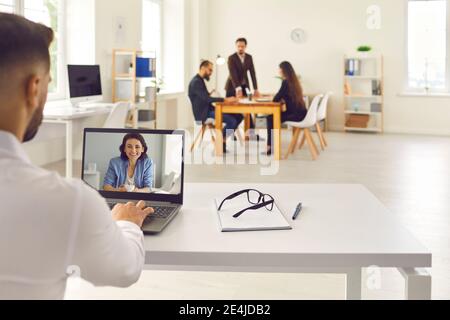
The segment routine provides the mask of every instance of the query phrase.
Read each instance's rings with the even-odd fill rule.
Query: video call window
[[[183,139],[181,135],[144,134],[132,133],[128,134],[120,133],[109,133],[87,132],[85,142],[84,181],[98,191],[123,192],[167,194],[177,195],[181,193],[182,149]]]

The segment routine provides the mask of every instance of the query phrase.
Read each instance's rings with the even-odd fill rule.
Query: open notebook
[[[221,211],[217,211],[218,208],[222,200],[215,199],[215,208],[217,213],[220,226],[222,232],[254,231],[279,230],[291,230],[292,228],[275,203],[273,210],[269,211],[264,208],[256,210],[248,210],[238,218],[234,218],[233,215],[246,208],[251,206],[244,195],[243,197],[234,199],[225,203]]]

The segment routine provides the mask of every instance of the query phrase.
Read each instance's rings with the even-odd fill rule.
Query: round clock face
[[[303,29],[299,28],[295,28],[297,29],[292,30],[291,35],[291,39],[293,42],[301,44],[302,43],[306,42],[306,33]]]

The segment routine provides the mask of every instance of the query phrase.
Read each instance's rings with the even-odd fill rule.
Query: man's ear
[[[39,107],[40,97],[40,85],[43,80],[38,76],[37,75],[33,75],[28,78],[28,79],[26,83],[26,93],[25,91],[27,104],[26,106],[31,114]]]

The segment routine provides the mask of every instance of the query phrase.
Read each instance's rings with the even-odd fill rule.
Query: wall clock
[[[291,35],[291,39],[294,43],[301,44],[306,42],[307,38],[306,31],[300,28],[296,28],[292,30]]]

